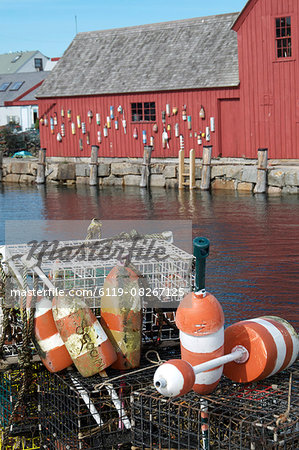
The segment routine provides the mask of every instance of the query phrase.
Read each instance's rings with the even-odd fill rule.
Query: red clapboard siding
[[[177,157],[179,149],[179,139],[175,137],[174,123],[179,123],[179,133],[184,135],[186,155],[192,147],[196,150],[196,156],[201,158],[203,145],[213,145],[213,156],[219,155],[218,113],[218,100],[239,96],[238,88],[218,89],[170,92],[160,92],[82,97],[43,99],[39,100],[39,111],[40,117],[48,117],[48,126],[40,125],[41,139],[41,146],[47,148],[47,156],[68,156],[85,157],[90,156],[91,145],[99,145],[99,156],[108,157],[143,157],[143,150],[142,131],[146,129],[147,139],[149,145],[150,136],[154,136],[154,157]],[[140,123],[131,121],[131,106],[132,102],[156,102],[156,122]],[[170,104],[171,116],[166,116],[166,125],[171,124],[171,138],[169,142],[169,149],[162,146],[162,111],[166,111],[166,104]],[[210,117],[215,117],[215,132],[210,133],[211,139],[208,143],[204,138],[201,146],[194,135],[200,131],[205,132],[206,126],[210,126]],[[114,106],[114,116],[118,117],[119,129],[115,130],[114,120],[111,121],[111,127],[108,131],[108,137],[103,136],[103,127],[110,112],[110,106]],[[90,133],[90,145],[86,141],[86,134],[82,135],[82,129],[77,128],[77,115],[80,115],[81,121],[86,123],[86,131]],[[192,129],[188,130],[187,122],[182,119],[183,104],[187,106],[186,113],[192,117]],[[123,108],[127,125],[127,134],[124,133],[122,122],[123,115],[119,114],[117,109],[120,104]],[[76,126],[76,135],[71,134],[71,123],[67,118],[67,110],[71,110],[72,120]],[[57,116],[57,124],[54,128],[54,135],[50,129],[50,116],[54,117],[55,112]],[[65,126],[65,137],[62,138],[62,142],[57,142],[57,133],[61,131],[62,122]],[[204,107],[206,116],[203,121],[199,116],[201,105]],[[96,125],[96,112],[101,114],[101,126]],[[87,114],[90,109],[94,113],[90,124]],[[102,143],[97,142],[97,131],[101,131]],[[138,139],[133,139],[133,131],[136,126],[138,133]],[[172,115],[172,107],[178,107],[178,115]],[[153,132],[153,123],[158,124],[158,133]],[[79,138],[83,139],[83,150],[79,149]],[[60,116],[62,108],[64,112],[64,117]]]
[[[241,146],[246,157],[256,157],[256,150],[260,147],[268,147],[270,158],[299,158],[299,142],[296,130],[299,119],[298,52],[298,12],[299,4],[297,0],[257,0],[248,5],[248,16],[245,8],[243,20],[234,28],[238,34],[240,93],[240,113],[243,119],[244,130],[241,136]],[[276,59],[275,50],[275,18],[291,16],[292,57]]]

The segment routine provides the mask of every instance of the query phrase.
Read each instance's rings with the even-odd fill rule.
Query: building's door
[[[219,121],[220,125],[219,136],[219,152],[222,157],[242,157],[242,151],[240,147],[240,130],[241,126],[240,119],[240,103],[239,99],[220,99],[219,102],[219,112],[220,116]]]

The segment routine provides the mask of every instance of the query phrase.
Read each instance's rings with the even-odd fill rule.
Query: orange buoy
[[[232,362],[224,366],[224,374],[233,381],[245,383],[260,380],[268,377],[289,367],[297,359],[299,350],[299,339],[295,330],[288,322],[281,318],[272,316],[265,316],[259,318],[241,321],[228,327],[225,331],[225,353],[231,352],[236,345],[241,345],[246,348],[249,354],[248,360],[244,363]]]
[[[38,297],[35,307],[34,326],[34,343],[41,359],[46,368],[51,372],[58,372],[68,367],[72,364],[72,360],[59,334],[53,318],[52,307],[52,303],[50,299],[45,297]],[[30,307],[32,300],[32,296],[28,294],[27,301],[27,308]]]
[[[100,372],[112,364],[116,359],[116,354],[104,331],[93,312],[87,306],[83,300],[77,297],[70,297],[66,295],[54,298],[53,303],[53,315],[57,328],[64,343],[76,367],[83,377],[88,377]]]
[[[222,308],[220,304],[214,296],[204,290],[188,293],[181,302],[177,310],[176,317],[176,324],[180,331],[181,357],[193,366],[200,364],[223,355],[224,351],[224,316]],[[198,393],[205,394],[212,392],[216,387],[221,377],[223,370],[222,365],[214,369],[197,374],[193,390]]]
[[[154,384],[157,390],[163,395],[169,397],[175,397],[179,396],[184,395],[189,392],[192,388],[195,382],[195,374],[191,365],[191,364],[183,360],[172,359],[161,365],[156,371],[154,377]]]
[[[119,265],[117,265],[110,271],[105,280],[103,287],[104,294],[101,299],[101,323],[116,351],[117,355],[117,361],[113,363],[112,368],[123,370],[138,367],[140,363],[141,349],[141,341],[142,319],[141,301],[138,281],[139,277],[131,268]]]

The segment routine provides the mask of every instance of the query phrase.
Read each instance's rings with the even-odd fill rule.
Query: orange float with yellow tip
[[[105,280],[103,287],[104,294],[101,299],[101,323],[103,327],[114,347],[117,354],[117,361],[112,364],[112,368],[122,370],[134,368],[138,367],[140,363],[141,348],[142,310],[141,300],[139,293],[139,277],[131,268],[120,265],[117,265],[110,271]]]
[[[53,314],[56,326],[65,345],[76,367],[83,377],[89,377],[104,370],[116,360],[116,353],[106,334],[95,316],[81,298],[65,296],[53,298]]]
[[[52,303],[50,299],[45,297],[38,297],[35,305],[34,326],[34,339],[33,339],[39,355],[46,368],[52,373],[60,371],[72,365],[72,360],[59,334],[53,318],[52,307]],[[31,308],[32,296],[27,296],[27,308]]]

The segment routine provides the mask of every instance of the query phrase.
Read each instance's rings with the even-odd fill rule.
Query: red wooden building
[[[77,35],[51,74],[43,84],[38,94],[41,123],[41,146],[47,148],[47,156],[90,156],[90,145],[99,145],[101,157],[142,157],[144,144],[154,143],[154,157],[177,157],[179,148],[179,134],[184,135],[185,149],[195,148],[197,157],[201,157],[203,145],[213,145],[213,156],[256,158],[257,149],[267,147],[271,158],[299,158],[299,137],[298,36],[299,5],[297,0],[249,0],[240,14],[236,13],[126,28],[83,33]]]

